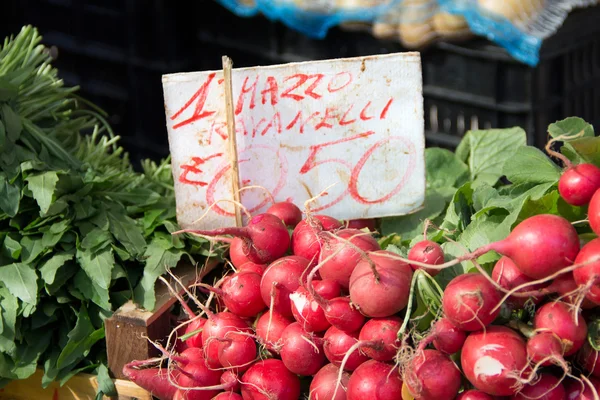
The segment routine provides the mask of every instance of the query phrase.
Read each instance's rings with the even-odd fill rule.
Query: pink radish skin
[[[590,226],[595,233],[600,236],[600,189],[595,191],[595,193],[590,202],[588,208],[588,218]]]
[[[294,322],[291,318],[288,318],[275,311],[272,311],[272,317],[269,312],[265,312],[258,320],[256,324],[256,336],[260,338],[262,343],[269,350],[278,353],[282,344],[281,341],[281,336],[286,327]]]
[[[374,360],[370,360],[360,365],[352,374],[348,382],[347,389],[347,400],[397,400],[402,398],[402,381],[396,367],[392,365]]]
[[[553,359],[549,359],[540,364],[543,366],[549,366],[558,362],[563,365],[567,365],[563,358],[563,346],[561,341],[558,336],[557,336],[551,332],[539,332],[529,339],[527,343],[527,353],[532,362],[536,364],[549,357],[553,357]]]
[[[256,362],[242,377],[242,396],[244,400],[298,400],[300,397],[300,381],[298,377],[287,369],[281,360],[273,359],[268,359]]]
[[[229,256],[233,265],[238,269],[246,263],[251,262],[249,258],[248,259],[249,250],[245,243],[243,238],[236,237],[232,239],[229,250]]]
[[[566,395],[565,388],[559,381],[559,379],[552,375],[544,372],[535,383],[526,386],[517,394],[511,397],[511,400],[529,400],[533,399],[542,400],[564,400]]]
[[[339,368],[333,364],[327,364],[319,370],[312,380],[309,390],[311,400],[346,400],[346,393],[345,389],[350,378],[350,374],[346,372],[343,373],[340,387],[334,397],[335,389],[339,372]]]
[[[233,274],[225,278],[219,290],[214,291],[220,295],[224,304],[230,312],[241,317],[254,317],[267,307],[262,298],[260,289],[261,281],[261,275],[248,271],[242,271]]]
[[[232,331],[227,333],[223,339],[221,339],[218,348],[218,359],[220,364],[225,368],[231,369],[237,372],[241,372],[246,371],[257,357],[257,351],[256,344],[253,338],[244,334],[240,334],[234,331]]]
[[[558,294],[561,298],[561,300],[566,302],[570,304],[576,305],[577,301],[577,290],[578,286],[574,278],[573,273],[566,273],[559,276],[554,279],[548,289]],[[583,309],[591,309],[597,306],[595,304],[586,298],[581,303],[580,307]]]
[[[257,264],[250,261],[248,261],[238,267],[238,272],[247,271],[256,273],[261,276],[263,275],[268,265],[264,264]]]
[[[453,399],[458,393],[461,386],[461,373],[455,364],[444,354],[436,350],[425,350],[418,353],[411,362],[403,377],[406,385],[415,400],[426,400]]]
[[[561,176],[558,183],[558,191],[562,198],[569,204],[575,206],[580,206],[587,205],[596,191],[600,188],[600,168],[588,163],[584,163],[568,168]]]
[[[361,230],[366,228],[367,229],[372,232],[376,232],[377,230],[377,220],[375,219],[358,219],[354,220],[350,220],[345,222],[344,225],[347,229],[356,229]]]
[[[461,353],[461,366],[466,377],[474,387],[489,394],[497,396],[509,396],[515,394],[515,388],[520,372],[528,365],[528,361],[525,342],[519,334],[509,328],[502,326],[488,326],[486,330],[471,333],[466,340]]]
[[[374,266],[367,260],[360,261],[352,273],[350,280],[350,299],[366,317],[386,317],[397,313],[407,306],[413,271],[409,265],[399,260],[390,257],[397,257],[394,253],[381,250],[367,254]],[[373,267],[377,272],[377,276],[374,275]]]
[[[325,355],[330,362],[337,367],[339,367],[349,349],[359,341],[359,332],[348,333],[340,330],[332,326],[327,331],[324,336],[324,342],[323,347]],[[353,371],[361,364],[369,360],[369,357],[365,355],[357,348],[349,357],[344,367],[344,371]]]
[[[374,347],[371,346],[362,348],[362,351],[369,357],[378,361],[392,361],[400,346],[400,341],[397,336],[397,334],[402,325],[402,320],[398,317],[388,317],[386,318],[375,318],[368,320],[362,328],[359,335],[359,340],[367,342],[377,342],[381,344]]]
[[[438,265],[444,263],[444,252],[439,244],[429,240],[423,240],[414,245],[410,250],[408,254],[408,260],[416,261],[433,265]],[[424,268],[411,264],[412,270],[423,269],[430,275],[435,277],[441,270]]]
[[[582,385],[582,383],[572,379],[567,379],[564,384],[566,395],[566,400],[595,400],[592,390],[588,384]],[[600,380],[593,377],[588,378],[596,390],[596,391],[600,393]]]
[[[425,341],[426,344],[430,340],[438,351],[447,354],[453,354],[458,352],[462,348],[467,336],[465,332],[454,325],[451,321],[446,318],[440,318],[435,324],[430,335]],[[419,347],[421,349],[421,343]]]
[[[219,348],[220,344],[219,339],[224,339],[226,334],[233,331],[246,332],[251,333],[251,329],[246,322],[234,314],[227,312],[223,312],[212,315],[204,326],[202,333],[202,338],[204,345],[204,356],[209,367],[214,369],[223,367],[219,360]]]
[[[320,266],[319,273],[323,279],[329,279],[337,281],[344,289],[348,289],[350,277],[355,267],[366,252],[380,250],[378,242],[371,236],[359,230],[353,229],[344,229],[336,232],[335,237],[324,237],[322,247],[320,252],[319,261],[322,265]],[[363,253],[358,252],[353,246],[363,251]]]
[[[580,314],[577,325],[570,306],[562,302],[551,302],[544,305],[536,311],[533,323],[535,331],[548,331],[553,333],[561,339],[564,349],[564,355],[567,357],[577,352],[581,347],[586,339],[587,333],[587,324]],[[581,313],[580,309],[577,313]]]
[[[297,206],[290,202],[279,202],[274,204],[265,212],[276,216],[282,220],[286,226],[294,228],[302,219],[302,212]]]
[[[573,276],[576,283],[579,286],[590,287],[585,294],[587,299],[600,306],[600,238],[596,238],[584,245],[577,257],[574,264],[580,264],[587,263],[587,264],[573,271]]]
[[[316,265],[320,254],[322,242],[321,233],[324,231],[330,232],[338,229],[342,227],[341,222],[331,217],[323,215],[315,215],[298,223],[292,234],[291,241],[292,251],[294,255],[303,257],[310,261],[312,266]]]
[[[188,387],[207,387],[220,385],[220,379],[223,371],[213,370],[210,369],[203,359],[198,360],[195,360],[182,367],[182,371],[177,382],[179,386]],[[210,400],[222,390],[192,390],[181,393],[181,400]]]
[[[305,271],[310,263],[304,258],[296,256],[288,256],[281,258],[270,264],[262,277],[260,288],[262,297],[265,304],[270,305],[271,301],[271,294],[274,293],[273,310],[278,312],[287,317],[292,317],[290,296],[306,280]]]
[[[240,394],[231,392],[225,392],[219,394],[212,399],[213,400],[243,400],[243,398]]]
[[[179,232],[186,232],[209,236],[232,235],[243,239],[242,254],[246,256],[249,261],[262,264],[271,262],[283,256],[288,250],[290,243],[290,237],[287,229],[281,219],[271,214],[260,214],[251,218],[247,226],[239,228],[235,227],[221,228],[210,231],[200,230],[184,230]]]
[[[456,400],[495,400],[495,398],[489,395],[484,392],[477,390],[469,390],[459,394],[456,398]]]
[[[461,330],[468,331],[476,331],[482,329],[492,323],[499,314],[500,309],[492,311],[495,306],[501,301],[502,295],[483,275],[476,273],[469,273],[460,275],[451,280],[444,291],[442,301],[443,311],[446,318]]]
[[[288,370],[296,374],[307,376],[314,375],[325,363],[325,357],[321,340],[305,332],[298,323],[291,323],[283,332],[281,337],[283,344],[280,353],[281,359]]]
[[[523,273],[521,271],[518,267],[509,257],[503,256],[495,265],[492,272],[492,279],[505,289],[509,290],[526,283],[532,282],[534,280]],[[532,299],[533,303],[537,304],[542,300],[542,296],[538,297],[520,297],[512,296],[508,298],[508,303],[515,308],[523,308],[528,299]],[[521,290],[521,292],[541,289],[546,285],[542,284],[528,287],[527,289]]]
[[[326,318],[324,310],[308,291],[305,287],[301,286],[295,292],[290,295],[291,305],[293,315],[296,321],[301,324],[304,330],[308,332],[321,332],[327,330],[331,324]],[[320,281],[312,281],[313,288],[321,297],[327,300],[340,296],[341,292],[341,288],[337,282],[332,280],[324,280]]]
[[[600,378],[600,355],[597,351],[592,348],[588,341],[586,341],[580,350],[577,356],[578,363],[588,372],[592,374],[595,378]]]
[[[241,388],[238,375],[234,372],[230,370],[229,371],[225,371],[222,375],[220,379],[221,384],[227,385],[231,386],[226,390],[230,392],[239,392]]]
[[[325,317],[330,324],[341,330],[348,332],[353,332],[359,330],[364,324],[365,320],[365,316],[361,314],[359,310],[352,304],[349,297],[338,297],[328,301],[324,307],[325,311]]]
[[[172,400],[174,397],[177,389],[171,385],[167,374],[170,372],[165,368],[154,368],[136,369],[137,366],[142,364],[144,362],[134,361],[125,365],[123,369],[123,373],[127,379],[141,387],[160,400]],[[173,371],[171,378],[175,381],[177,381],[179,375],[179,371]]]
[[[207,321],[207,318],[199,318],[191,322],[186,326],[184,334],[186,334],[197,331],[203,328]],[[186,345],[190,347],[203,348],[202,335],[200,332],[185,340]]]

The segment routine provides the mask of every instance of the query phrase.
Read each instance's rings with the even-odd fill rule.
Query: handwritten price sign
[[[242,204],[253,214],[265,211],[271,202],[268,192],[278,201],[289,200],[302,207],[304,202],[325,190],[311,205],[312,212],[322,212],[340,219],[371,218],[407,214],[423,207],[425,188],[423,100],[420,57],[418,53],[401,53],[388,55],[291,64],[267,67],[235,69],[231,73]],[[235,224],[235,206],[226,200],[233,200],[229,158],[224,86],[222,70],[166,75],[163,80],[167,124],[175,185],[178,221],[182,227],[214,228]]]

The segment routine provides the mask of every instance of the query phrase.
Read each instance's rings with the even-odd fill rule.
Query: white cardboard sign
[[[277,201],[292,201],[301,208],[306,200],[326,191],[309,205],[313,213],[323,213],[339,219],[372,218],[408,214],[422,207],[425,193],[424,132],[421,64],[419,54],[411,52],[346,59],[340,59],[231,70],[242,205],[252,214],[263,212],[271,205],[270,195]],[[163,82],[167,125],[175,186],[178,222],[182,227],[207,229],[235,225],[235,206],[226,200],[233,200],[229,159],[223,77],[222,70],[164,75]]]

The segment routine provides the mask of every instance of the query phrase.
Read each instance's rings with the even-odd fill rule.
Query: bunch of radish
[[[213,287],[201,283],[201,288],[217,298],[217,307],[209,307],[193,297],[202,317],[183,304],[190,319],[176,330],[177,345],[163,350],[163,358],[130,363],[124,370],[129,378],[161,399],[197,399],[296,400],[302,397],[301,382],[308,383],[304,394],[313,400],[344,399],[468,400],[483,399],[598,399],[600,364],[598,353],[588,340],[588,325],[600,300],[600,239],[594,239],[582,246],[574,226],[561,216],[541,214],[523,220],[506,238],[446,262],[440,243],[425,239],[412,247],[406,258],[381,248],[372,221],[351,221],[345,224],[327,215],[303,215],[297,206],[285,201],[250,219],[245,227],[189,232],[213,237],[233,236],[228,254],[234,271],[224,277]],[[426,335],[411,335],[406,329],[416,277],[425,276],[431,279],[441,270],[464,261],[472,261],[492,250],[502,255],[489,275],[484,271],[459,275],[444,288],[440,311]],[[558,185],[566,202],[588,206],[589,223],[596,234],[600,234],[600,170],[580,168],[568,169]],[[575,189],[578,173],[585,176],[579,180],[594,187],[582,194]],[[514,318],[515,311],[535,307],[532,318]],[[510,318],[500,315],[505,310],[513,311]]]

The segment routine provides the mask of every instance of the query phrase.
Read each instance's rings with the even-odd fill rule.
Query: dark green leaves
[[[91,251],[81,250],[77,250],[77,259],[80,265],[90,279],[101,288],[106,289],[110,288],[112,270],[114,266],[115,261],[112,253],[112,249],[108,248],[96,253],[92,253]]]
[[[7,104],[2,104],[0,107],[0,116],[3,122],[7,137],[9,141],[14,143],[19,137],[21,133],[23,128],[21,120],[18,114]]]
[[[42,173],[31,175],[26,178],[28,184],[28,188],[32,193],[33,197],[37,202],[40,208],[41,214],[43,215],[47,213],[53,201],[55,188],[59,178],[55,171],[47,171]]]
[[[11,264],[0,267],[0,281],[14,296],[27,303],[36,305],[38,295],[37,276],[36,272],[30,265],[22,263],[13,263]]]
[[[4,173],[0,172],[0,209],[10,217],[14,217],[17,213],[21,197],[21,190],[19,185],[15,183],[11,183],[7,177]]]
[[[537,184],[546,183],[553,183],[557,182],[561,174],[560,168],[547,157],[543,152],[536,148],[525,146],[517,149],[511,157],[505,163],[503,169],[503,173],[509,181],[515,184],[528,183],[533,183]]]
[[[77,321],[75,327],[68,334],[68,341],[66,345],[62,350],[57,360],[56,365],[59,370],[77,362],[88,354],[93,344],[104,338],[104,328],[95,330],[90,320],[86,307],[82,305],[77,315]]]

